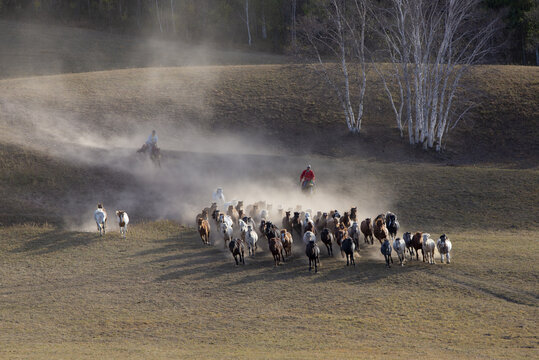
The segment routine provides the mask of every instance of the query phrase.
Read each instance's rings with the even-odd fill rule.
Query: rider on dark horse
[[[309,185],[314,185],[315,175],[313,171],[311,169],[311,165],[308,165],[306,169],[302,172],[300,178],[300,182],[302,186],[302,189],[304,189]]]
[[[142,152],[144,153],[149,152],[150,154],[158,150],[157,145],[158,137],[155,130],[152,130],[152,134],[150,135],[149,136],[146,142],[141,148],[138,152]]]

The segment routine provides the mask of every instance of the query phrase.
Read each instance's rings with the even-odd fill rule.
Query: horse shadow
[[[107,235],[101,237],[94,233],[84,233],[65,231],[52,230],[31,238],[19,247],[11,250],[14,253],[20,253],[29,252],[40,255],[61,251],[71,248],[83,246],[88,246],[93,243],[101,240],[106,239]]]

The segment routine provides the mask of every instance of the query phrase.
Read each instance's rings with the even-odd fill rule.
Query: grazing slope
[[[287,358],[294,359],[317,358],[531,358],[537,354],[539,293],[537,289],[539,176],[537,150],[539,73],[536,68],[477,66],[469,77],[481,100],[467,123],[449,138],[448,151],[440,156],[417,151],[398,138],[391,113],[381,87],[374,77],[369,86],[363,134],[358,138],[346,134],[337,105],[315,76],[298,65],[244,65],[280,62],[282,58],[194,49],[184,59],[165,42],[139,44],[133,39],[77,29],[31,27],[0,21],[0,194],[0,358]],[[293,259],[275,269],[265,240],[255,260],[247,257],[245,266],[236,267],[228,250],[202,245],[191,221],[208,201],[212,190],[220,184],[231,197],[248,196],[259,200],[299,202],[296,179],[306,163],[312,164],[318,179],[318,208],[358,206],[360,219],[390,210],[398,215],[402,231],[427,231],[434,237],[446,232],[453,243],[452,265],[428,265],[416,261],[386,270],[378,245],[363,247],[355,268],[347,268],[335,249],[336,258],[328,259],[322,245],[320,274],[310,274],[301,244],[295,244]],[[110,215],[118,208],[126,209],[132,221],[126,241],[120,237],[113,215],[105,237],[98,237],[92,215],[96,202],[103,202]],[[134,156],[135,149],[152,128],[157,128],[164,157],[161,170]],[[237,64],[233,66],[188,66],[195,64]],[[147,65],[179,67],[125,69]],[[66,72],[88,72],[46,76]]]

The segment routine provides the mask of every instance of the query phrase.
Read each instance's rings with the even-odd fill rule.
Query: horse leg
[[[309,258],[309,271],[311,271],[312,266],[311,265],[311,261],[312,261],[310,257]]]
[[[447,259],[446,263],[449,264],[450,264],[450,255],[449,251],[446,255],[446,261]]]
[[[354,255],[352,251],[351,258],[351,262],[355,268],[355,264]]]

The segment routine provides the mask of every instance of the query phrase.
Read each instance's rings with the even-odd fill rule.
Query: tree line
[[[71,25],[132,34],[154,35],[191,42],[209,41],[215,43],[250,47],[254,49],[281,53],[295,49],[297,38],[297,25],[301,18],[317,12],[321,4],[329,3],[329,0],[0,0],[0,17],[6,19],[16,19],[60,22]],[[539,64],[539,6],[537,0],[480,0],[475,6],[485,9],[492,17],[501,15],[505,23],[494,40],[503,44],[503,48],[490,58],[490,62],[528,64]],[[387,0],[370,0],[369,5],[382,6]],[[366,39],[373,38],[368,34],[373,30],[368,27]]]

